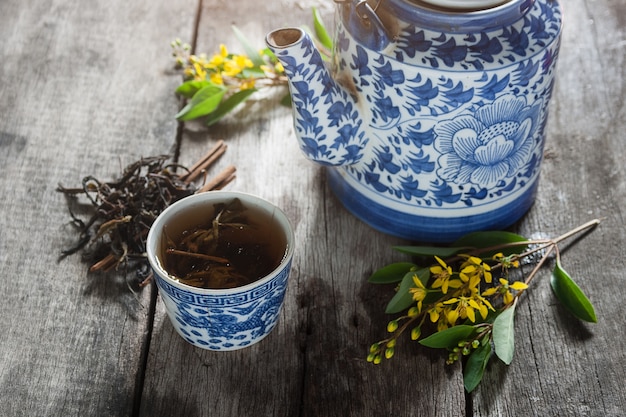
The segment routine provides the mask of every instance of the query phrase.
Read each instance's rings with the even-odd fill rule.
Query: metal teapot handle
[[[379,6],[385,0],[379,0],[374,8],[365,0],[353,1],[355,0],[333,0],[340,5],[344,5],[340,9],[341,18],[343,19],[344,24],[351,35],[366,47],[373,50],[380,51],[384,49],[390,43],[390,38],[386,29],[376,12]]]

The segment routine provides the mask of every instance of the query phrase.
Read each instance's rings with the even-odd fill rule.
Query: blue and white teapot
[[[517,221],[531,206],[535,198],[543,153],[545,130],[559,47],[562,15],[558,2],[550,0],[335,0],[338,8],[332,64],[327,67],[311,39],[303,30],[296,28],[279,29],[266,35],[267,44],[284,66],[289,82],[293,105],[295,131],[304,154],[312,160],[327,166],[329,186],[347,209],[371,226],[386,233],[415,241],[449,242],[471,231],[506,228]]]

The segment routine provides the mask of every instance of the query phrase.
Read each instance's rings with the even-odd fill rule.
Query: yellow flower
[[[506,304],[510,304],[513,300],[513,295],[508,291],[507,291],[503,293],[503,302]]]
[[[487,297],[493,295],[498,291],[498,287],[493,287],[486,289],[482,294],[483,297]]]
[[[215,70],[221,69],[225,62],[228,56],[228,52],[225,45],[221,44],[220,47],[220,53],[214,54],[211,58],[206,64],[208,68]]]
[[[421,334],[421,329],[420,327],[416,327],[412,329],[411,334],[411,339],[413,340],[418,340]]]
[[[246,57],[237,56],[232,59],[226,59],[223,63],[222,67],[224,75],[228,77],[235,77],[241,73],[242,73],[244,69],[253,66],[252,62]]]
[[[528,288],[528,285],[525,283],[520,281],[516,281],[512,283],[508,283],[510,282],[504,278],[499,279],[500,284],[494,287],[489,288],[482,293],[482,296],[485,297],[491,296],[497,293],[502,294],[504,305],[509,304],[513,301],[514,297],[510,290],[522,291]]]
[[[190,79],[195,77],[195,73],[193,69],[190,67],[186,67],[184,70],[184,76],[186,79]]]
[[[445,316],[443,316],[437,323],[437,332],[442,331],[450,327]]]
[[[517,291],[521,291],[527,289],[528,287],[529,286],[525,283],[520,281],[515,281],[514,283],[509,285],[509,287]]]
[[[409,291],[412,295],[413,300],[417,302],[417,306],[419,311],[421,312],[422,306],[423,301],[427,294],[427,290],[424,285],[419,278],[417,274],[413,274],[413,280],[415,287],[410,288]]]
[[[499,278],[500,284],[500,291],[503,296],[503,301],[505,304],[509,304],[513,301],[514,297],[510,290],[511,289],[518,291],[522,291],[529,287],[528,285],[520,281],[516,281],[511,284],[504,278]]]
[[[265,72],[267,74],[271,74],[278,75],[284,73],[284,68],[280,62],[270,62],[269,64],[263,65],[260,66],[261,70]]]
[[[212,69],[216,70],[220,68],[224,64],[225,60],[223,56],[216,54],[211,59],[208,63],[207,66]]]
[[[468,265],[463,268],[459,274],[459,276],[464,283],[468,284],[468,288],[477,288],[481,281],[481,276],[478,269],[473,265]]]
[[[512,268],[519,268],[520,264],[518,260],[516,255],[504,256],[503,253],[498,253],[493,256],[494,260],[501,263],[502,264],[502,268],[506,270]]]
[[[461,273],[468,277],[474,276],[478,277],[479,282],[484,276],[485,282],[491,283],[492,281],[491,267],[481,259],[477,257],[469,256],[463,264]]]
[[[236,61],[232,60],[227,60],[224,62],[223,69],[224,75],[231,77],[233,77],[239,74],[242,70],[242,68],[238,65]]]
[[[205,80],[206,78],[206,72],[202,66],[198,63],[197,62],[193,64],[193,65],[195,72],[195,77],[194,75],[195,80]]]
[[[446,318],[449,324],[453,326],[454,326],[459,316],[459,314],[458,309],[448,309],[446,316]]]
[[[462,296],[457,298],[452,298],[444,302],[444,304],[449,305],[456,304],[455,308],[450,307],[446,314],[447,319],[450,325],[454,325],[459,318],[464,319],[469,319],[473,324],[476,320],[476,311],[479,311],[484,320],[488,314],[487,307],[480,298]]]
[[[454,288],[458,288],[462,286],[462,282],[457,279],[451,279],[452,275],[452,268],[446,264],[443,260],[436,256],[434,257],[440,265],[430,266],[430,272],[434,275],[435,279],[432,286],[434,288],[441,288],[442,293],[445,294],[447,293],[449,287]]]
[[[211,73],[210,76],[210,81],[216,84],[223,85],[224,83],[221,73],[217,72],[218,73]]]
[[[477,289],[472,289],[472,298],[475,300],[479,307],[479,314],[480,312],[482,318],[485,320],[488,314],[488,310],[490,309],[495,312],[494,308],[488,300],[483,297],[478,293],[478,289],[476,288]]]
[[[249,78],[244,80],[243,80],[240,85],[240,89],[242,90],[246,90],[255,88],[255,79],[253,78]]]
[[[442,312],[444,308],[443,303],[437,303],[435,306],[428,311],[431,322],[435,323],[436,322],[438,321],[440,317],[440,313]]]
[[[242,69],[247,68],[252,68],[254,65],[251,59],[244,55],[237,55],[233,57],[233,61]]]
[[[221,56],[225,58],[226,57],[228,56],[228,51],[226,45],[222,44],[220,44],[220,52]]]

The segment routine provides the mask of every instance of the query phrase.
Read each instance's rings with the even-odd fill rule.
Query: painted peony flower
[[[471,183],[487,189],[495,187],[499,182],[515,176],[530,160],[534,149],[533,138],[541,105],[527,106],[525,98],[512,95],[503,95],[490,104],[482,106],[471,115],[463,115],[438,123],[435,128],[435,148],[442,154],[438,160],[438,176],[445,180],[459,184]]]

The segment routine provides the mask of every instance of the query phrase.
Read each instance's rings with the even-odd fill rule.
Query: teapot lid
[[[450,33],[460,33],[479,32],[491,28],[501,27],[516,21],[526,14],[532,7],[536,0],[378,0],[377,8],[379,13],[399,17],[403,20],[421,27],[444,31]]]
[[[444,9],[457,10],[480,10],[498,6],[502,4],[506,3],[511,0],[421,0],[422,3],[425,3],[429,5]],[[419,3],[421,1],[416,1]]]

